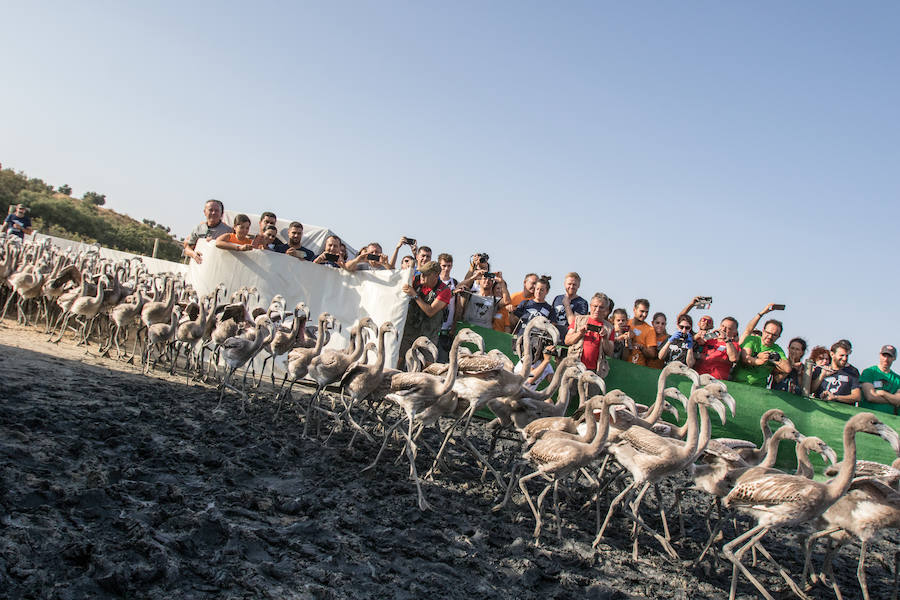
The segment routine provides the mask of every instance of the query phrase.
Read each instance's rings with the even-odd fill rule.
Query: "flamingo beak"
[[[829,446],[825,445],[820,454],[828,460],[832,465],[837,464],[837,456],[835,451]]]
[[[715,397],[711,397],[709,401],[709,406],[713,408],[720,418],[722,425],[725,425],[727,421],[727,417],[726,408],[722,401]]]
[[[890,443],[896,455],[900,455],[900,437],[896,431],[890,427],[880,422],[876,427],[878,435]]]
[[[796,427],[792,420],[786,417],[784,417],[781,423],[785,426]]]

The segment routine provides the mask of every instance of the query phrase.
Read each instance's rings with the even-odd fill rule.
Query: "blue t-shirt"
[[[558,295],[553,299],[552,306],[554,310],[554,316],[551,320],[557,327],[560,331],[562,337],[564,337],[569,328],[568,320],[563,300],[566,295]],[[570,306],[574,314],[579,315],[587,315],[589,311],[589,307],[587,301],[579,296],[577,296],[570,301]]]
[[[552,322],[554,321],[554,311],[552,306],[545,302],[538,303],[532,299],[528,299],[519,304],[513,312],[513,314],[520,319],[519,324],[516,331],[521,332],[531,319],[539,315],[544,316]]]
[[[31,219],[27,216],[18,216],[14,213],[7,215],[5,222],[7,226],[7,232],[17,236],[24,240],[24,230],[31,227]],[[19,225],[21,229],[13,227],[14,223]]]

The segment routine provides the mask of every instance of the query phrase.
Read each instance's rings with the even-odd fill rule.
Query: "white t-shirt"
[[[448,316],[440,328],[443,330],[449,330],[453,325],[455,313],[455,304],[456,306],[455,298],[452,298],[448,306]],[[448,280],[441,280],[450,290],[452,293],[456,286],[452,278]]]

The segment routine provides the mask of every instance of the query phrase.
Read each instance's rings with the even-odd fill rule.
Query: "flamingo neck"
[[[844,429],[843,435],[844,455],[839,472],[835,477],[826,484],[826,488],[831,500],[835,501],[847,491],[855,474],[856,468],[856,446],[855,437],[857,430],[848,424]]]

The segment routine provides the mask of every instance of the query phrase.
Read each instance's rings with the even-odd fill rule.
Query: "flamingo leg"
[[[629,485],[624,488],[613,500],[610,505],[605,518],[592,545],[596,548],[602,538],[613,512],[618,504],[622,501],[624,497],[634,489],[639,484],[635,481],[632,481]]]
[[[803,600],[809,600],[809,598],[792,579],[789,574],[768,552],[761,543],[758,542],[754,545],[760,553],[776,567],[783,578],[794,593]]]
[[[747,578],[759,591],[766,600],[775,600],[772,596],[741,562],[744,553],[753,546],[769,531],[769,527],[762,525],[757,525],[728,543],[723,548],[723,553],[733,564],[732,578],[729,596],[729,600],[735,600],[737,585],[738,571],[742,572]],[[734,553],[733,548],[739,544],[744,544]]]

